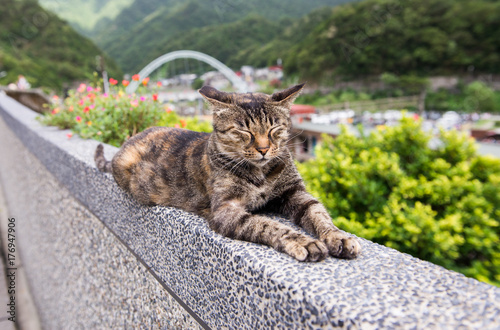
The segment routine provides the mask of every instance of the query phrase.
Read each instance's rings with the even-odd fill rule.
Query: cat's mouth
[[[271,157],[262,156],[261,158],[257,159],[253,159],[253,162],[259,165],[263,165],[270,161],[271,159]]]

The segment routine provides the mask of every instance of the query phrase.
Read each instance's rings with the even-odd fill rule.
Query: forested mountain
[[[244,64],[262,66],[275,63],[278,58],[282,58],[287,74],[299,75],[303,79],[324,81],[333,75],[349,79],[388,72],[400,75],[454,75],[474,72],[489,73],[500,73],[500,1],[479,0],[472,2],[464,0],[366,0],[334,7],[318,9],[303,17],[272,20],[263,16],[251,16],[230,23],[213,25],[174,33],[163,42],[153,42],[148,49],[152,58],[176,49],[193,49],[212,55],[235,69]],[[148,57],[136,52],[137,61],[143,61],[139,66],[147,64]],[[185,12],[187,18],[192,9]]]
[[[7,76],[0,78],[0,84],[4,85],[17,80],[18,75],[24,75],[32,86],[37,87],[41,86],[57,88],[61,88],[63,83],[91,78],[93,73],[96,69],[96,56],[102,53],[91,41],[75,32],[73,28],[53,14],[40,7],[35,0],[2,0],[2,6],[0,6],[0,64],[0,72],[5,71]],[[122,73],[111,59],[107,58],[106,63],[111,74],[118,76]]]
[[[234,27],[240,29],[239,33],[244,34],[247,41],[253,38],[252,31],[260,31],[258,36],[251,43],[261,45],[272,40],[275,35],[273,27],[281,25],[280,20],[295,19],[303,16],[317,8],[328,6],[333,6],[354,0],[292,0],[288,1],[274,0],[229,1],[219,0],[215,1],[183,0],[136,0],[131,6],[125,9],[110,23],[99,26],[99,31],[94,39],[96,43],[118,62],[125,71],[132,72],[139,70],[150,61],[163,52],[173,49],[172,44],[187,47],[183,39],[190,39],[189,49],[194,49],[200,44],[206,44],[208,39],[220,41],[216,44],[221,45],[223,40],[229,45],[234,44],[230,52],[234,54],[241,52],[242,42],[231,39],[237,35],[222,35],[230,29],[226,24],[235,23]],[[263,29],[258,26],[243,25],[238,21],[257,19],[257,15],[269,21],[259,20],[254,24],[263,24],[271,28],[268,36],[264,36]],[[211,27],[205,31],[199,29]],[[226,58],[217,58],[223,62]]]
[[[474,73],[500,73],[500,2],[493,0],[367,0],[361,1],[337,0],[290,1],[274,0],[231,1],[223,0],[202,1],[198,0],[135,0],[130,6],[126,7],[112,20],[102,20],[96,25],[93,38],[127,73],[135,73],[156,57],[168,52],[181,49],[197,50],[213,56],[236,70],[243,64],[263,66],[275,63],[278,58],[282,59],[286,73],[306,79],[326,82],[332,76],[341,76],[347,79],[390,72],[401,75],[428,75]],[[68,3],[84,2],[88,0],[67,0]]]
[[[96,25],[113,20],[123,9],[131,5],[134,0],[63,0],[39,0],[40,5],[46,9],[56,14],[61,18],[69,22],[72,27],[85,36],[92,36],[94,33]]]
[[[180,32],[173,35],[170,43],[154,45],[151,49],[151,55],[156,56],[179,49],[197,50],[213,56],[234,69],[238,69],[243,65],[248,64],[259,67],[276,64],[276,60],[289,52],[291,46],[299,42],[313,29],[320,23],[331,15],[332,8],[321,8],[302,18],[288,18],[277,21],[273,21],[257,15],[250,15],[234,22],[192,29],[187,32]],[[142,59],[146,62],[140,65],[147,65],[147,59]]]
[[[298,42],[289,42],[288,52],[283,56],[285,68],[288,73],[298,74],[302,77],[315,79],[333,74],[351,77],[373,75],[389,72],[400,74],[433,75],[461,74],[474,72],[491,73],[500,73],[500,2],[483,0],[474,1],[460,0],[368,0],[336,7],[328,17],[311,30],[309,34]],[[277,39],[263,47],[271,49],[283,48],[284,36],[278,36]]]

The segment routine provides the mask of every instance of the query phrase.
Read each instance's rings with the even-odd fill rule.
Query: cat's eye
[[[249,131],[242,129],[235,128],[230,132],[232,132],[234,136],[238,138],[242,138],[244,140],[249,140],[252,144],[255,139],[254,135]]]
[[[269,139],[271,139],[271,141],[274,137],[274,139],[279,138],[279,137],[284,130],[284,126],[280,125],[281,126],[276,126],[271,128],[268,134]]]

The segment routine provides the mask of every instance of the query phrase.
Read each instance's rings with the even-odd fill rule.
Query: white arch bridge
[[[138,74],[140,78],[139,81],[132,81],[129,85],[126,90],[128,94],[134,93],[142,80],[150,75],[154,71],[165,63],[178,59],[185,58],[195,59],[207,63],[216,69],[228,79],[239,92],[248,92],[248,85],[229,68],[224,64],[216,59],[206,54],[200,52],[188,50],[181,50],[168,53],[159,57],[154,60],[141,70]]]

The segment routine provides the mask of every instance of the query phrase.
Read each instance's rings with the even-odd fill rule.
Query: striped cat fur
[[[213,134],[202,133],[176,128],[158,127],[150,128],[134,136],[127,141],[110,162],[105,159],[102,145],[98,146],[95,155],[96,166],[102,171],[111,172],[119,186],[140,202],[147,205],[160,205],[179,208],[203,216],[213,230],[220,234],[230,238],[265,244],[285,253],[300,261],[321,261],[328,255],[341,258],[354,258],[361,252],[360,245],[356,239],[339,230],[333,223],[325,207],[308,193],[295,165],[287,144],[290,138],[291,124],[290,113],[291,105],[305,85],[301,84],[270,95],[258,93],[226,93],[206,85],[198,91],[208,102],[213,112]],[[269,217],[267,213],[278,213],[291,219],[314,237],[302,233]]]

